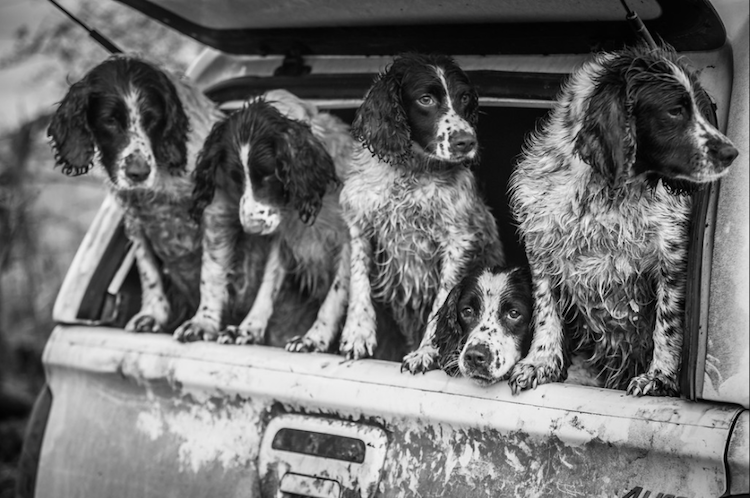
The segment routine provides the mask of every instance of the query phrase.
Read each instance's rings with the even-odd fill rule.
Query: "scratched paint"
[[[483,390],[466,379],[453,379],[437,371],[418,378],[398,374],[398,365],[385,362],[342,362],[325,355],[296,355],[272,348],[181,345],[171,340],[108,331],[98,333],[82,328],[55,334],[44,356],[54,401],[43,449],[38,496],[188,497],[193,496],[260,496],[261,488],[273,491],[287,471],[338,481],[342,496],[382,498],[453,497],[622,497],[635,488],[687,497],[718,496],[723,492],[723,438],[731,426],[734,410],[678,400],[637,399],[590,388],[544,386],[514,398],[506,386]],[[369,428],[386,436],[367,449],[381,448],[382,462],[369,467],[342,461],[337,470],[326,461],[312,465],[302,455],[263,459],[260,449],[273,438],[275,423],[290,416],[316,421],[319,433],[346,430],[351,437],[363,437]]]

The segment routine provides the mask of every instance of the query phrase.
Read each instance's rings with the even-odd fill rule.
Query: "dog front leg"
[[[631,379],[626,392],[631,395],[676,396],[680,395],[679,377],[683,339],[687,262],[687,243],[683,242],[678,245],[678,250],[662,256],[661,271],[656,283],[656,315],[653,333],[653,355],[648,371]],[[687,235],[679,235],[676,240],[685,241]]]
[[[369,272],[371,267],[370,242],[364,236],[358,226],[350,223],[349,228],[351,242],[350,265],[350,285],[347,318],[342,332],[339,351],[349,359],[356,359],[372,356],[377,346],[376,321],[375,312],[372,302]]]
[[[290,340],[286,347],[287,351],[300,352],[328,352],[338,336],[339,324],[346,310],[346,306],[349,295],[351,264],[350,259],[350,243],[345,243],[341,248],[336,269],[336,274],[333,282],[319,311],[315,322],[303,337],[296,337]]]
[[[402,362],[401,371],[406,370],[413,374],[426,372],[437,368],[438,351],[433,342],[436,330],[438,313],[450,292],[460,279],[462,270],[467,266],[467,256],[475,242],[473,237],[469,237],[457,231],[450,231],[446,237],[447,244],[442,247],[443,258],[441,262],[440,281],[437,294],[433,302],[424,333],[418,348],[405,356]]]
[[[232,223],[232,219],[236,217],[236,213],[226,212],[219,206],[211,205],[204,213],[204,230],[202,240],[202,255],[200,289],[200,302],[196,314],[190,319],[177,328],[174,334],[175,339],[184,342],[202,340],[213,341],[217,339],[222,323],[224,311],[229,301],[228,284],[228,276],[232,267],[238,230]]]
[[[557,302],[552,292],[552,284],[549,278],[543,275],[531,264],[533,286],[534,308],[532,321],[534,333],[528,355],[514,366],[509,379],[509,384],[514,394],[541,384],[566,380],[564,348],[564,334],[563,325]]]
[[[238,326],[229,326],[222,334],[221,343],[233,343],[241,345],[250,344],[263,344],[268,323],[273,313],[274,303],[287,273],[281,258],[280,243],[277,238],[272,244],[265,267],[261,283],[254,301],[248,314]]]
[[[136,264],[141,281],[142,301],[141,310],[129,320],[125,327],[126,331],[156,333],[163,332],[170,315],[170,306],[164,288],[158,262],[148,241],[140,229],[136,229],[128,233],[130,239],[134,244]]]

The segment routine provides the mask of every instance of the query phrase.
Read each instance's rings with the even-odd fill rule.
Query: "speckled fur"
[[[511,206],[531,266],[535,306],[533,319],[534,336],[528,356],[516,365],[510,380],[514,392],[548,382],[565,380],[570,350],[581,355],[599,372],[608,388],[627,389],[629,394],[677,395],[683,330],[689,217],[692,203],[690,195],[675,193],[689,186],[719,178],[733,158],[731,143],[700,114],[707,100],[694,73],[667,46],[653,50],[640,45],[620,52],[599,54],[572,75],[543,127],[532,135],[510,182]],[[674,127],[666,111],[678,113],[680,133],[661,132],[664,145],[655,154],[649,129],[655,119]]]
[[[355,120],[354,131],[361,141],[354,153],[351,170],[344,180],[341,203],[352,241],[350,298],[347,319],[341,341],[342,352],[352,359],[370,356],[377,345],[375,303],[384,305],[390,310],[411,353],[404,358],[404,367],[413,373],[433,368],[436,351],[430,342],[435,328],[433,317],[451,289],[463,275],[471,262],[503,263],[504,257],[494,218],[480,197],[470,165],[476,158],[474,149],[458,153],[447,144],[442,151],[435,144],[447,139],[439,116],[449,116],[474,138],[476,121],[476,94],[465,75],[451,59],[438,56],[432,59],[414,55],[396,59],[393,66],[381,76],[369,92]],[[388,73],[395,68],[404,81],[409,81],[409,71],[423,71],[422,82],[434,77],[432,88],[449,87],[442,95],[441,106],[432,125],[433,135],[428,134],[428,122],[422,121],[423,144],[415,141],[402,98],[408,93]],[[457,80],[461,82],[461,92],[452,91]]]
[[[107,171],[109,189],[123,207],[126,233],[136,246],[136,261],[142,285],[142,308],[126,325],[127,330],[155,332],[169,330],[195,309],[200,267],[200,227],[187,215],[193,186],[192,174],[195,156],[213,124],[221,115],[212,102],[188,82],[132,55],[116,55],[93,69],[80,81],[72,86],[53,118],[49,131],[57,161],[68,175],[82,174],[97,165]],[[97,129],[106,126],[93,111],[93,98],[119,99],[127,111],[127,123],[104,145]],[[144,113],[152,112],[156,105],[151,99],[153,90],[164,100],[162,135],[153,141],[145,125]],[[124,172],[129,156],[137,155],[151,171],[143,182],[130,182]]]
[[[245,250],[230,243],[209,252],[214,260],[204,258],[202,301],[198,316],[185,326],[196,334],[225,343],[263,343],[274,338],[275,332],[269,335],[272,318],[280,313],[314,315],[315,321],[302,320],[291,328],[299,335],[291,340],[288,349],[295,351],[329,351],[337,339],[348,293],[348,239],[338,202],[339,189],[337,177],[347,169],[353,143],[348,127],[343,122],[286,92],[278,90],[269,93],[231,116],[213,131],[202,152],[194,201],[194,213],[199,215],[203,205],[212,199],[203,216],[209,216],[220,205],[236,215],[234,230],[241,230],[271,251],[260,273],[251,273],[256,292],[245,301],[245,314],[238,325],[227,327],[217,338],[215,332],[224,323],[217,311],[228,298],[217,291],[225,284],[220,275],[227,272],[224,260]],[[225,227],[206,223],[207,237],[221,237]],[[293,293],[300,309],[291,312],[287,302]],[[301,120],[286,119],[285,114]],[[232,178],[243,178],[239,184]],[[273,147],[262,144],[275,142]]]

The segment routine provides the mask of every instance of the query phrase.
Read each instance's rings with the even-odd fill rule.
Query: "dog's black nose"
[[[471,151],[475,147],[476,143],[476,138],[472,134],[465,132],[459,132],[450,137],[449,144],[450,142],[451,149],[459,153],[465,153]]]
[[[128,179],[134,182],[141,182],[147,179],[150,173],[150,168],[145,159],[138,155],[130,154],[125,160],[125,173]]]
[[[469,367],[482,367],[486,365],[491,356],[491,352],[487,346],[483,344],[477,344],[469,347],[464,353],[465,361]]]
[[[722,166],[727,167],[734,161],[739,154],[738,150],[730,144],[723,144],[713,150],[716,158]]]

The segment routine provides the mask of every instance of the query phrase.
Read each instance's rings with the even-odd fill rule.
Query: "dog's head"
[[[332,158],[321,143],[312,133],[310,126],[284,116],[266,100],[259,99],[248,104],[214,126],[198,156],[196,168],[196,183],[193,195],[193,217],[198,219],[213,197],[217,186],[239,207],[239,217],[245,232],[267,235],[276,231],[284,218],[285,211],[294,210],[304,223],[312,224],[321,208],[324,195],[329,187],[338,182]]]
[[[595,70],[594,88],[588,100],[582,127],[576,139],[576,150],[584,160],[605,177],[611,186],[618,186],[642,175],[652,181],[660,179],[668,186],[706,183],[720,178],[739,153],[731,142],[709,122],[710,99],[701,85],[696,74],[667,45],[654,49],[641,44],[613,54],[606,54],[597,59],[601,69]]]
[[[461,374],[484,386],[495,383],[508,377],[514,365],[528,353],[532,335],[530,327],[532,308],[531,278],[527,268],[518,267],[506,269],[495,267],[474,270],[452,289],[437,315],[437,327],[433,343],[438,350],[438,365],[450,375]]]
[[[158,189],[164,176],[184,174],[187,160],[187,138],[189,122],[174,85],[163,71],[133,56],[114,56],[95,67],[83,79],[71,86],[54,115],[48,130],[58,163],[66,175],[79,175],[88,172],[97,159],[106,170],[113,190],[127,190],[141,188]]]
[[[352,128],[353,134],[380,158],[392,164],[401,164],[413,153],[443,162],[458,163],[475,160],[478,153],[476,129],[478,118],[478,95],[465,72],[450,57],[438,55],[405,54],[396,58],[384,73],[380,74],[366,95],[363,103],[358,110]]]

